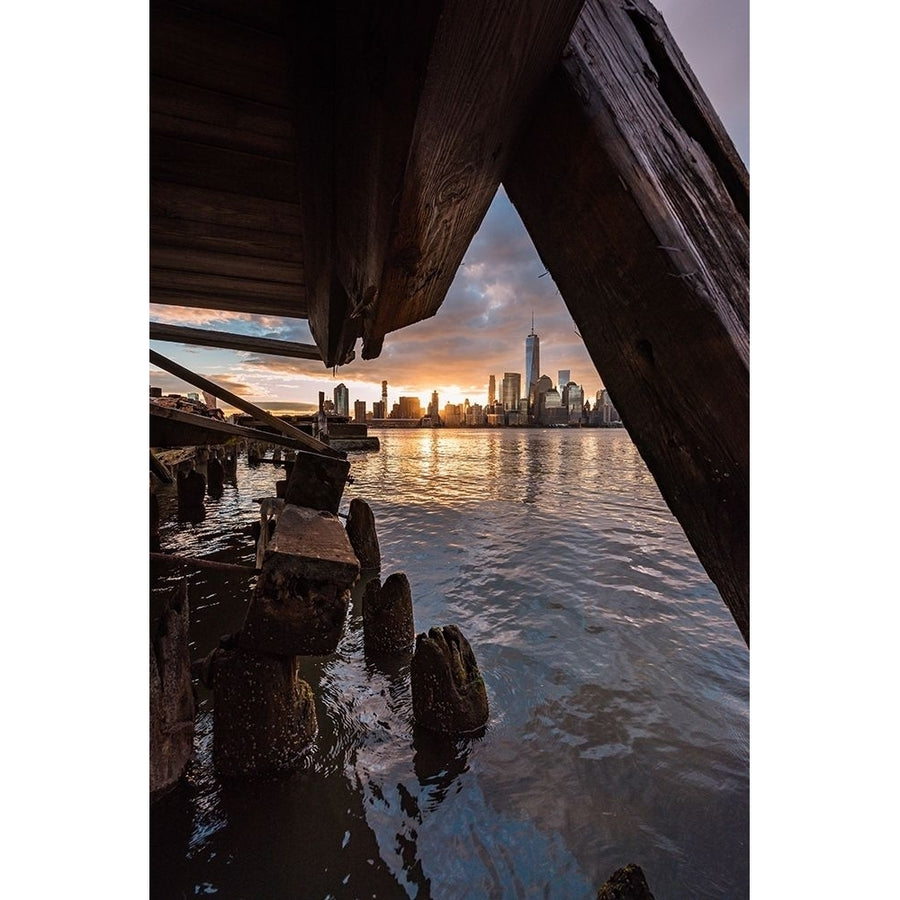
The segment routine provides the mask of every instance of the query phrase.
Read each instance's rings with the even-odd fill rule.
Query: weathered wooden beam
[[[240,438],[255,442],[268,443],[291,448],[300,453],[310,452],[308,444],[283,434],[273,433],[167,407],[156,404],[150,401],[150,447],[170,448],[193,447],[227,443],[230,438]]]
[[[433,315],[443,300],[466,250],[496,191],[511,144],[532,96],[558,59],[582,0],[502,0],[489,4],[466,0],[394,0],[365,7],[346,2],[304,9],[292,28],[300,189],[304,213],[304,255],[310,327],[327,366],[348,362],[357,337],[364,337],[363,357],[378,357],[385,333]]]
[[[495,195],[511,148],[535,93],[558,60],[583,0],[491,2],[446,2],[441,15],[419,106],[384,270],[372,306],[364,318],[362,358],[378,357],[386,333],[434,315],[443,301],[465,253]]]
[[[547,84],[504,176],[505,187],[564,299],[622,419],[670,507],[749,643],[749,248],[747,174],[718,119],[656,10],[645,0],[587,0],[560,63]]]
[[[150,339],[202,346],[217,347],[247,352],[321,361],[320,351],[315,345],[270,339],[161,323],[150,322]]]
[[[202,287],[181,289],[174,287],[154,287],[151,283],[150,302],[165,305],[212,310],[220,310],[259,315],[268,315],[292,318],[306,318],[306,304],[255,294],[251,297],[240,293],[229,294],[204,291]]]
[[[288,423],[200,375],[150,349],[150,361],[164,370],[250,414],[256,419],[273,427],[280,433],[298,441],[309,449],[326,456],[346,459],[346,454],[336,450],[306,434]]]

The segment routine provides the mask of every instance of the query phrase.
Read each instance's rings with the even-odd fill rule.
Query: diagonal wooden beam
[[[256,419],[273,427],[281,433],[300,442],[304,446],[320,454],[346,460],[346,453],[336,450],[294,427],[288,423],[200,375],[150,349],[150,361],[164,370],[252,415]]]
[[[543,262],[555,280],[618,411],[660,489],[749,644],[749,180],[743,164],[657,11],[645,0],[587,0],[560,63],[547,84],[503,179]]]
[[[192,345],[216,347],[266,355],[272,355],[321,361],[321,353],[315,345],[298,343],[188,327],[155,322],[150,322],[150,339]]]

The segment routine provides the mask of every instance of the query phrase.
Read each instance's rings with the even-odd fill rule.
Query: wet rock
[[[488,707],[486,690],[473,652],[467,640],[454,624],[430,629],[427,634],[421,633],[416,637],[415,650],[411,663],[411,678],[413,713],[416,724],[437,732],[448,734],[464,733],[481,729],[488,721]]]
[[[311,453],[298,453],[288,476],[284,499],[290,504],[317,510],[326,510],[336,515],[349,473],[350,463],[345,459],[322,456]]]
[[[630,864],[617,870],[600,888],[597,895],[597,900],[654,900],[654,896],[651,892],[641,868],[635,864]]]
[[[294,770],[303,762],[305,753],[318,731],[313,695],[310,686],[299,677],[298,661],[295,657],[277,658],[238,649],[222,652],[217,661],[214,692],[213,733],[213,758],[217,770],[222,777],[246,775],[282,775]]]
[[[381,587],[377,578],[368,583],[363,598],[362,611],[364,634],[364,647],[367,655],[398,655],[412,652],[415,640],[415,634],[411,591],[407,576],[403,573],[393,573]]]
[[[355,497],[350,503],[346,525],[347,534],[354,551],[359,560],[362,572],[380,570],[381,564],[380,548],[376,532],[374,516],[367,502]]]
[[[359,577],[359,564],[340,521],[332,514],[285,504],[279,516],[277,529],[265,552],[260,574],[241,633],[240,644],[242,648],[278,655],[322,655],[334,652],[342,634],[350,600],[350,589]]]
[[[191,757],[193,744],[195,712],[188,639],[189,621],[189,608],[186,582],[182,582],[167,601],[150,640],[150,790],[151,800],[157,799],[173,787],[181,777]]]

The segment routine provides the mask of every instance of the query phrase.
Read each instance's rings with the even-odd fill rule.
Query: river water
[[[151,897],[208,895],[249,900],[289,898],[590,898],[614,870],[632,861],[641,865],[657,900],[749,896],[748,649],[625,431],[620,429],[377,430],[381,452],[351,455],[353,482],[343,494],[342,513],[357,495],[374,510],[382,555],[382,576],[405,571],[412,587],[416,630],[456,623],[472,645],[486,684],[492,716],[482,737],[440,741],[412,729],[408,661],[378,666],[366,660],[362,649],[361,583],[356,586],[343,640],[333,656],[303,659],[303,675],[315,691],[320,732],[303,770],[284,780],[223,787],[211,767],[211,696],[201,688],[194,761],[181,788],[152,807],[150,833]],[[174,487],[160,491],[162,549],[253,566],[256,553],[248,527],[259,517],[255,497],[271,496],[284,471],[267,462],[252,470],[241,457],[236,478],[198,524],[177,521]],[[253,579],[216,572],[188,572],[193,658],[207,654],[221,635],[240,627]],[[151,568],[151,616],[182,571]]]

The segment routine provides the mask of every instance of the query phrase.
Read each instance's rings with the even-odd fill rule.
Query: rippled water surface
[[[375,514],[383,560],[381,577],[403,570],[412,586],[417,631],[455,622],[470,641],[486,682],[492,717],[483,738],[450,740],[432,739],[412,729],[408,661],[375,666],[363,656],[359,583],[341,644],[333,656],[303,660],[304,676],[315,689],[320,733],[303,770],[282,781],[221,786],[211,766],[211,697],[201,689],[195,759],[182,789],[154,806],[151,816],[151,894],[162,898],[214,894],[228,898],[499,897],[591,898],[613,870],[631,861],[640,864],[657,899],[748,897],[748,650],[624,430],[462,430],[380,430],[381,452],[351,455],[353,482],[344,493],[342,513],[355,495],[368,501]],[[267,463],[251,470],[241,458],[236,478],[198,524],[178,523],[174,488],[161,492],[163,549],[252,565],[256,554],[248,529],[259,513],[254,497],[271,496],[283,471]],[[242,622],[253,581],[241,575],[188,572],[193,658],[204,655]],[[151,573],[151,617],[173,581],[185,573],[154,567]]]

